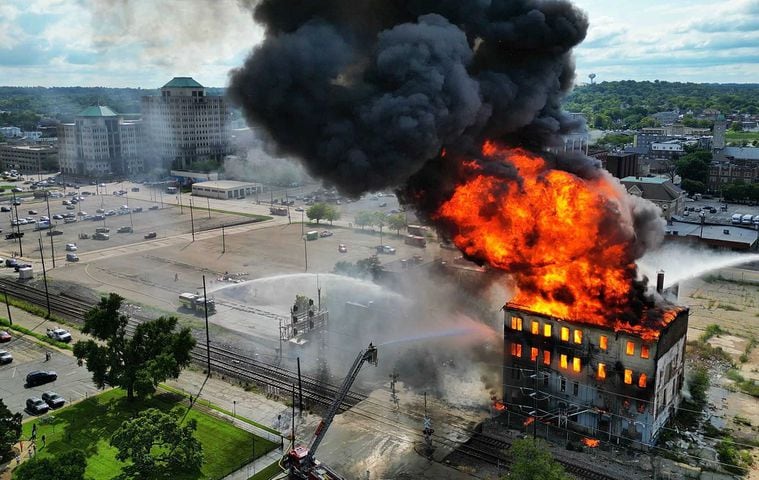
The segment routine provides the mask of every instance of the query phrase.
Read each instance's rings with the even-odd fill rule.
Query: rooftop
[[[680,237],[695,237],[702,238],[706,240],[718,240],[720,241],[751,246],[759,240],[759,232],[751,228],[741,227],[730,225],[704,225],[702,234],[701,225],[693,223],[674,221],[665,227],[665,234]]]
[[[80,112],[77,116],[82,117],[114,117],[119,116],[113,110],[106,106],[90,106]]]
[[[736,159],[740,159],[759,160],[759,147],[725,147],[721,152],[723,156],[728,157],[732,157]]]
[[[190,77],[175,77],[161,88],[205,88],[191,77]]]
[[[642,197],[651,200],[657,200],[668,201],[676,199],[683,195],[684,192],[673,184],[668,178],[662,177],[638,177],[631,176],[621,179],[621,184],[629,191],[634,184],[642,193]]]
[[[192,187],[199,186],[197,187],[216,188],[225,189],[247,187],[257,185],[259,185],[254,182],[246,182],[227,180],[218,180],[214,181],[196,182]]]

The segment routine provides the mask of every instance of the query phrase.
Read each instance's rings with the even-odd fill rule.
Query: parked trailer
[[[310,241],[311,240],[317,240],[319,237],[319,232],[317,231],[310,231],[306,233],[306,239]]]
[[[421,236],[411,235],[407,235],[405,238],[405,244],[425,248],[427,243],[426,238]]]
[[[204,313],[205,307],[205,299],[202,295],[190,293],[183,293],[179,295],[179,299],[181,306],[197,313]],[[207,307],[209,313],[215,312],[215,303],[213,299],[207,299]]]
[[[286,207],[270,207],[270,214],[274,215],[283,216],[287,216],[288,214],[288,208]]]

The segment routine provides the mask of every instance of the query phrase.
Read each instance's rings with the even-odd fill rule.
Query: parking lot
[[[65,398],[67,404],[95,394],[98,389],[91,383],[91,374],[83,367],[78,366],[76,360],[73,356],[62,353],[54,349],[47,350],[42,346],[26,338],[19,338],[16,332],[12,332],[13,338],[11,342],[0,344],[0,349],[10,352],[14,358],[12,363],[0,366],[0,397],[12,412],[22,412],[25,418],[30,416],[25,410],[26,399],[33,397],[40,397],[45,391],[54,391]],[[25,388],[25,378],[28,373],[37,370],[51,370],[57,372],[58,378],[54,382],[29,388]],[[45,351],[51,352],[51,357],[49,361],[45,360]]]
[[[86,196],[79,194],[82,199],[75,205],[63,205],[63,201],[70,202],[72,197],[50,198],[50,215],[44,199],[27,199],[17,206],[19,219],[27,217],[33,222],[18,227],[23,234],[20,248],[17,240],[5,238],[7,234],[17,231],[17,227],[11,227],[11,212],[1,213],[3,242],[2,251],[9,255],[22,251],[25,258],[40,259],[39,241],[41,237],[48,268],[51,266],[51,238],[57,262],[63,262],[66,257],[66,243],[77,243],[77,254],[100,249],[120,246],[143,241],[146,234],[155,232],[157,238],[190,232],[194,225],[195,232],[249,220],[248,216],[208,211],[208,202],[203,199],[193,199],[195,203],[191,217],[188,205],[178,206],[162,203],[159,197],[154,201],[110,195],[92,195]],[[50,216],[52,229],[37,230],[35,223],[44,216]],[[107,240],[93,239],[97,228],[108,228]],[[67,214],[75,217],[77,222],[69,223],[57,217]],[[130,227],[132,232],[117,232],[122,227]],[[47,235],[51,230],[63,232],[54,236]],[[101,220],[84,219],[101,215]],[[132,213],[127,213],[121,206],[128,206]],[[0,203],[7,207],[10,202]],[[142,209],[136,213],[133,209]]]
[[[679,220],[696,223],[700,223],[700,213],[703,212],[705,223],[710,224],[717,224],[732,225],[732,216],[735,214],[759,216],[759,206],[755,206],[720,202],[716,199],[706,199],[690,201],[690,198],[685,204],[687,211],[680,215],[674,216]],[[752,225],[742,225],[748,228],[757,228]],[[727,204],[727,210],[723,211],[721,207]],[[717,213],[711,213],[711,209],[715,209]],[[695,211],[701,208],[701,212]],[[691,207],[694,211],[690,211]]]

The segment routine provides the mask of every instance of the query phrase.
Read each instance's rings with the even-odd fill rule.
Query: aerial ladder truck
[[[370,343],[368,348],[359,353],[354,362],[329,409],[318,426],[308,447],[300,445],[296,446],[290,450],[284,460],[285,465],[289,471],[289,478],[295,480],[344,480],[341,476],[314,458],[315,453],[356,378],[365,362],[377,366],[377,348]]]

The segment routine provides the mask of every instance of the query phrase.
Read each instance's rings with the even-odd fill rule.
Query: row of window
[[[540,335],[551,338],[552,334],[552,323],[546,323],[541,326],[540,321],[532,320],[530,327],[530,332],[534,335]],[[517,331],[523,331],[523,319],[516,316],[511,316],[511,329]],[[571,337],[571,341],[576,344],[582,344],[583,338],[583,331],[580,329],[573,329]],[[560,339],[565,342],[570,343],[570,328],[564,326],[560,328]],[[603,352],[608,350],[608,335],[599,335],[599,347]],[[627,341],[625,351],[628,356],[634,356],[636,349],[635,341]],[[648,359],[650,355],[650,346],[641,344],[640,353],[641,358]]]
[[[539,358],[545,366],[551,366],[551,352],[543,349],[542,354],[538,348],[534,347],[530,347],[530,360],[535,363]],[[521,343],[511,343],[510,352],[513,357],[521,358],[523,354],[523,347]],[[607,367],[605,363],[598,363],[596,374],[597,380],[605,380],[607,376]],[[570,363],[568,354],[559,354],[559,368],[566,370],[570,369]],[[572,357],[571,362],[571,370],[579,373],[582,369],[582,360],[578,357]],[[633,378],[634,374],[631,369],[624,369],[624,383],[629,385],[633,384]],[[647,375],[644,373],[640,373],[637,378],[637,385],[641,388],[645,388],[647,384]]]

